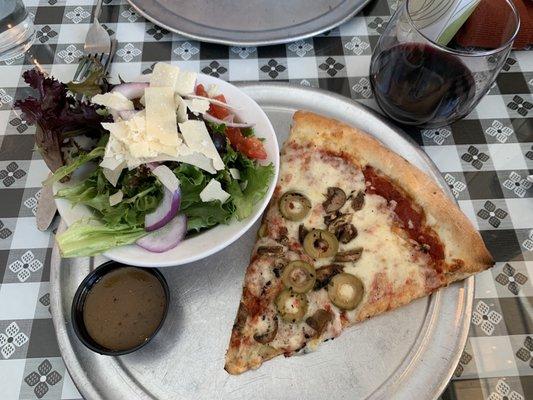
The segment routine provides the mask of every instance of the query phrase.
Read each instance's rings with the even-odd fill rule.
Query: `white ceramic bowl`
[[[247,219],[240,221],[233,220],[227,225],[220,225],[185,240],[173,249],[163,253],[152,253],[133,244],[112,249],[103,254],[113,260],[126,264],[144,267],[165,267],[186,264],[209,256],[228,246],[241,237],[254,223],[261,215],[273,193],[277,181],[279,169],[279,148],[275,132],[267,116],[255,101],[236,87],[222,80],[203,74],[198,74],[198,83],[206,85],[216,84],[227,100],[228,104],[240,109],[237,113],[247,122],[255,123],[255,132],[257,136],[264,139],[264,144],[267,154],[267,160],[261,163],[272,163],[275,171],[266,194],[255,206],[251,215]],[[58,210],[66,224],[70,225],[81,218],[91,216],[90,210],[85,206],[74,206],[66,199],[56,199]],[[65,185],[59,183],[54,185],[54,192]],[[66,185],[76,183],[75,178]]]

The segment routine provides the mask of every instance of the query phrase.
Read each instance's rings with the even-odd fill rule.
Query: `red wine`
[[[475,81],[472,74],[460,59],[424,44],[417,44],[412,43],[398,45],[380,53],[372,63],[370,74],[371,82],[377,102],[384,112],[401,123],[431,126],[442,126],[467,114],[471,109],[475,93]]]

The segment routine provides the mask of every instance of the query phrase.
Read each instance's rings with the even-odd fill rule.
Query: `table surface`
[[[533,51],[512,52],[492,89],[473,113],[451,126],[435,130],[409,131],[440,169],[463,210],[478,229],[497,262],[494,268],[477,276],[474,307],[468,340],[452,381],[442,398],[466,400],[533,399],[533,185],[524,178],[533,171]],[[73,75],[89,23],[93,0],[23,0],[35,18],[37,40],[25,57],[0,63],[0,397],[4,399],[76,399],[80,397],[61,359],[49,311],[50,296],[49,291],[50,259],[53,236],[50,232],[40,233],[35,226],[36,204],[47,169],[39,154],[34,149],[34,127],[26,123],[11,107],[14,101],[31,93],[20,78],[22,72],[37,63],[63,80],[69,80]],[[149,71],[156,61],[169,61],[189,70],[199,71],[231,81],[284,81],[334,91],[375,108],[367,75],[372,51],[392,12],[397,8],[399,0],[375,0],[360,14],[340,27],[313,38],[288,44],[257,48],[240,48],[201,43],[170,33],[144,20],[122,0],[105,0],[101,20],[119,42],[112,73],[127,78]]]

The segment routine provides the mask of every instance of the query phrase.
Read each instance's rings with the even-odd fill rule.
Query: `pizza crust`
[[[469,276],[492,266],[493,261],[479,234],[453,201],[449,198],[431,178],[366,133],[337,121],[308,112],[299,111],[294,114],[294,120],[290,135],[282,150],[282,162],[291,163],[291,159],[303,148],[310,152],[332,153],[335,157],[339,156],[355,166],[362,168],[369,165],[382,172],[424,209],[428,225],[436,232],[445,248],[445,260],[448,269],[442,278],[429,286],[406,281],[404,285],[374,301],[365,301],[354,313],[353,318],[341,320],[342,326],[333,336],[339,335],[340,330],[378,314],[397,308],[421,297],[429,295],[433,290]],[[226,354],[225,370],[231,374],[237,374],[260,367],[262,363],[284,353],[282,349],[259,343],[253,340],[252,324],[254,304],[250,302],[252,283],[249,275],[254,273],[252,266],[257,262],[257,246],[277,244],[273,239],[264,238],[257,241],[246,275],[243,295],[232,332],[230,344]],[[277,200],[287,184],[280,173],[280,181],[264,217],[270,236],[277,236],[276,221],[278,217]],[[263,298],[263,301],[271,302],[271,299]]]
[[[369,165],[381,171],[408,194],[424,209],[428,225],[435,230],[445,247],[445,261],[453,267],[446,274],[448,283],[463,279],[467,276],[484,270],[492,266],[494,262],[480,235],[457,206],[430,177],[397,154],[385,147],[382,143],[356,128],[310,112],[299,111],[294,114],[292,131],[286,145],[292,142],[301,146],[308,144],[316,149],[327,150],[339,154],[356,164]]]

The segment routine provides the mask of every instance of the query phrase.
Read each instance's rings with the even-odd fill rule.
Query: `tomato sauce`
[[[367,166],[362,170],[368,185],[366,189],[367,193],[376,194],[385,198],[390,204],[393,200],[396,204],[394,211],[402,223],[410,238],[414,240],[426,248],[427,252],[435,262],[444,260],[444,251],[443,246],[434,231],[425,225],[425,218],[423,211],[419,211],[414,208],[412,202],[408,197],[395,187],[393,183],[378,174],[373,167]]]

